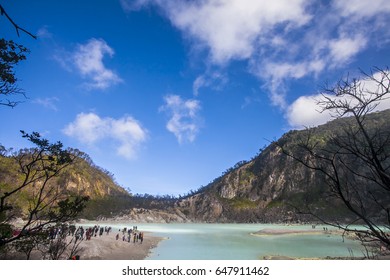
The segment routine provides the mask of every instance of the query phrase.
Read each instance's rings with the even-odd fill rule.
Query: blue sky
[[[0,108],[0,117],[3,121],[0,133],[0,143],[7,147],[21,148],[28,145],[18,130],[36,131],[52,141],[61,141],[66,146],[80,149],[90,155],[95,163],[113,173],[119,184],[135,193],[166,194],[182,194],[207,184],[237,162],[250,159],[263,147],[289,130],[326,122],[330,116],[318,113],[314,102],[326,82],[330,84],[347,75],[359,77],[359,69],[369,72],[374,67],[382,68],[389,66],[390,44],[390,2],[386,0],[313,1],[305,0],[204,0],[200,1],[156,0],[56,1],[40,0],[32,1],[0,1],[8,13],[19,25],[38,35],[37,41],[22,33],[19,38],[6,17],[0,17],[1,31],[5,39],[12,39],[30,49],[30,55],[16,69],[20,87],[24,89],[28,98],[13,109],[5,107]],[[380,105],[381,109],[390,108],[388,103]]]

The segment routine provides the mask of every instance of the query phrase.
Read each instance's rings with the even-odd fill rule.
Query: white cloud
[[[338,97],[327,94],[317,94],[309,96],[301,96],[290,105],[286,111],[286,118],[291,127],[299,129],[305,127],[315,126],[326,123],[332,119],[331,113],[335,113],[328,110],[321,113],[321,108],[318,104],[319,101],[324,100],[324,96],[337,100],[347,100],[352,105],[357,103],[356,99],[352,99],[351,97]],[[387,78],[384,81],[384,87],[378,87],[378,83],[370,79],[364,78],[360,80],[361,88],[363,94],[362,98],[369,100],[373,99],[370,93],[374,92],[384,92],[385,88],[389,87]],[[374,104],[376,105],[375,111],[380,111],[390,109],[390,97]],[[374,79],[380,81],[383,76],[378,72],[373,74]]]
[[[305,76],[310,72],[316,73],[321,71],[324,66],[322,61],[312,61],[295,63],[278,63],[272,61],[268,62],[264,62],[258,70],[253,67],[251,71],[256,75],[267,81],[265,84],[268,89],[270,94],[269,94],[272,104],[282,109],[286,109],[288,105],[285,99],[285,97],[287,90],[285,85],[285,81],[293,79],[299,79]]]
[[[140,9],[146,5],[152,2],[151,0],[120,0],[120,3],[121,5],[124,10],[129,12],[131,11],[135,11]]]
[[[204,87],[209,86],[209,82],[207,80],[204,75],[201,75],[197,77],[193,83],[193,94],[198,97],[200,88]]]
[[[344,35],[339,38],[329,41],[329,49],[330,53],[329,55],[331,59],[335,65],[339,65],[348,61],[349,60],[366,47],[367,42],[367,38],[360,34],[357,34],[352,38]]]
[[[53,34],[49,31],[48,26],[44,26],[40,28],[39,28],[37,32],[37,37],[41,39],[49,39],[53,37]]]
[[[346,1],[333,1],[333,5],[340,11],[341,15],[346,16],[344,17],[355,16],[359,19],[363,17],[369,17],[376,16],[379,14],[386,13],[390,12],[390,2],[387,0],[374,0],[376,1],[368,0],[350,0]]]
[[[272,104],[284,110],[288,108],[286,97],[289,91],[288,85],[290,81],[309,77],[318,78],[324,71],[344,68],[369,46],[373,47],[390,43],[390,33],[388,27],[390,8],[390,1],[386,0],[313,1],[305,0],[276,0],[272,1],[262,0],[196,0],[192,1],[170,0],[120,0],[125,11],[134,11],[150,6],[159,8],[162,12],[193,46],[195,50],[206,50],[208,54],[207,67],[213,66],[224,67],[236,60],[247,61],[249,72],[256,76],[268,91]],[[210,79],[202,75],[195,80],[193,86],[194,94],[197,95],[200,88],[210,84]]]
[[[46,98],[38,98],[34,100],[33,99],[33,103],[38,104],[46,108],[54,111],[58,111],[58,109],[55,103],[59,101],[60,100],[56,97],[50,97]]]
[[[252,104],[257,103],[261,103],[262,101],[260,97],[252,90],[252,92],[253,92],[251,96],[246,96],[245,95],[244,100],[241,106],[241,109],[244,109]]]
[[[167,130],[173,133],[176,137],[179,143],[183,143],[185,141],[193,142],[198,134],[200,127],[200,120],[198,114],[201,107],[199,101],[194,99],[184,100],[178,95],[169,95],[164,98],[165,103],[160,109],[160,111],[166,111],[170,117],[170,118],[166,126]]]
[[[355,1],[333,1],[327,6],[317,6],[313,5],[312,10],[316,14],[305,28],[304,32],[299,28],[290,31],[291,36],[287,33],[281,34],[283,41],[278,34],[270,41],[267,37],[261,42],[263,51],[261,55],[252,57],[250,70],[255,75],[263,80],[269,94],[272,104],[284,110],[288,109],[286,98],[289,90],[288,86],[290,81],[306,78],[311,76],[316,79],[326,70],[331,71],[344,68],[368,47],[368,43],[372,47],[386,41],[386,38],[390,39],[390,34],[384,26],[372,23],[377,20],[376,15],[390,13],[387,3],[382,11],[378,6],[369,12],[361,12],[366,18],[359,17],[358,21],[352,19],[350,14],[339,7],[355,5]],[[375,33],[380,34],[381,42],[372,39]],[[365,5],[369,5],[369,1],[364,1]]]
[[[301,26],[309,21],[310,17],[306,12],[305,8],[309,2],[306,0],[281,0],[277,1],[229,0],[185,1],[178,0],[162,1],[164,0],[134,1],[130,1],[121,0],[122,6],[127,10],[133,10],[138,9],[145,5],[152,4],[156,5],[164,11],[173,24],[185,34],[210,50],[210,57],[213,63],[220,64],[226,63],[233,59],[247,59],[251,57],[256,49],[256,42],[260,36],[271,31],[277,25]]]
[[[70,137],[75,138],[82,143],[92,145],[102,141],[108,141],[112,140],[117,148],[117,154],[128,159],[132,159],[136,157],[137,151],[141,144],[146,141],[148,132],[137,120],[129,116],[125,116],[119,119],[115,119],[107,117],[103,118],[94,113],[79,113],[76,118],[75,121],[69,124],[63,129],[63,133]]]
[[[113,71],[107,68],[103,62],[103,59],[106,54],[110,57],[114,56],[114,51],[104,40],[92,38],[87,43],[83,45],[79,45],[73,54],[72,57],[74,65],[77,69],[82,75],[90,80],[86,85],[91,88],[105,89],[122,81],[120,77]]]
[[[270,31],[277,24],[289,24],[301,25],[306,22],[308,18],[304,10],[304,1],[300,0],[286,1],[276,1],[265,3],[265,1],[237,0],[225,1],[205,1],[189,4],[178,5],[175,9],[169,10],[169,16],[173,23],[180,29],[191,35],[201,43],[209,47],[212,61],[218,64],[223,64],[233,59],[247,59],[252,56],[256,48],[255,43],[259,36]]]
[[[326,112],[321,113],[321,108],[317,105],[318,101],[322,99],[322,94],[307,96],[301,96],[289,106],[286,115],[289,125],[293,128],[300,129],[300,128],[316,126],[327,122],[331,119],[331,115]]]
[[[198,76],[193,83],[193,93],[196,97],[197,96],[199,95],[199,91],[201,88],[210,87],[214,89],[215,90],[220,90],[227,84],[228,80],[226,76],[219,72],[214,72],[210,74],[207,73],[199,76]]]

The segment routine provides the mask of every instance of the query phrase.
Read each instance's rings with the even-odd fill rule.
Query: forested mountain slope
[[[327,196],[326,192],[327,188],[323,174],[313,171],[286,154],[281,147],[286,146],[292,147],[304,139],[309,131],[314,140],[325,147],[329,146],[328,136],[343,130],[346,124],[350,123],[353,119],[341,118],[309,130],[290,131],[271,144],[249,162],[243,162],[194,194],[178,201],[176,207],[193,220],[216,222],[228,221],[243,222],[295,222],[305,220],[314,220],[313,216],[307,215],[298,215],[299,210],[309,205],[320,215],[330,219],[347,220],[352,218],[343,204]],[[367,115],[365,123],[369,130],[378,130],[384,132],[390,132],[390,110],[384,111]],[[358,170],[361,166],[353,166]]]

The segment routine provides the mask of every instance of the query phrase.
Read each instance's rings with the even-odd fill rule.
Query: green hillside
[[[78,156],[71,165],[62,170],[57,177],[50,181],[50,185],[56,185],[69,196],[88,196],[89,200],[86,208],[80,216],[93,219],[100,215],[107,216],[111,216],[120,211],[129,207],[131,196],[127,191],[116,183],[112,174],[105,170],[95,165],[88,155],[77,150],[72,150],[71,153]],[[0,182],[1,192],[4,193],[13,189],[17,186],[21,184],[24,177],[18,164],[18,152],[10,155],[3,153],[0,157]],[[24,216],[28,209],[30,200],[33,199],[33,190],[34,186],[30,186],[16,195],[12,197],[12,201],[8,201],[14,206],[13,213],[17,216]]]

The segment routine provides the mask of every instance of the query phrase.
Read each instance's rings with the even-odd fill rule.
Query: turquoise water
[[[139,230],[151,232],[153,235],[167,238],[158,245],[152,252],[148,259],[155,260],[241,260],[256,260],[271,255],[276,255],[303,258],[343,257],[362,256],[363,249],[358,242],[342,238],[340,235],[320,234],[288,235],[266,236],[254,236],[250,234],[264,229],[311,230],[311,226],[290,226],[263,224],[137,224]],[[113,227],[118,228],[132,225],[121,224]]]

